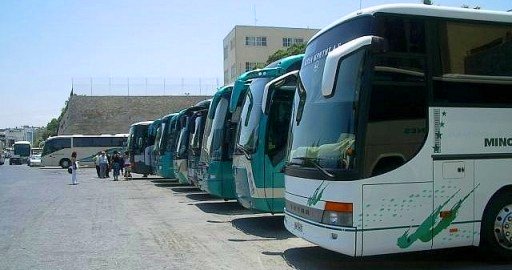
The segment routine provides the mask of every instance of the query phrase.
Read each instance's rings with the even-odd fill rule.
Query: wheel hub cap
[[[512,249],[512,205],[508,205],[503,207],[497,215],[495,219],[494,232],[496,238],[499,244],[503,247],[507,249]]]

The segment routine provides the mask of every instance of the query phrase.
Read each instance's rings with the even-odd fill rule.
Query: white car
[[[32,167],[35,166],[42,166],[41,161],[41,154],[37,154],[35,155],[31,155],[28,161],[28,165]]]

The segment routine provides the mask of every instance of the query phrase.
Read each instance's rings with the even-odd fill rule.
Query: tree
[[[433,1],[429,0],[423,0],[423,4],[428,5],[433,5]]]
[[[300,44],[295,44],[285,49],[281,49],[275,52],[271,55],[269,56],[266,64],[268,65],[269,64],[285,57],[304,53],[306,48],[306,44],[302,43],[298,43]]]

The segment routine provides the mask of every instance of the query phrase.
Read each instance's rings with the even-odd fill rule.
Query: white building
[[[37,128],[34,127],[24,126],[23,127],[9,128],[4,130],[5,136],[5,141],[6,147],[12,147],[13,144],[18,141],[28,141],[32,143],[33,144],[35,137],[35,133],[37,129]]]
[[[248,26],[237,25],[233,29],[223,40],[224,72],[224,85],[232,82],[241,74],[247,71],[252,70],[257,66],[263,67],[270,56],[278,50],[284,49],[297,43],[307,43],[311,37],[319,31],[319,29],[299,28],[276,27],[260,26]]]

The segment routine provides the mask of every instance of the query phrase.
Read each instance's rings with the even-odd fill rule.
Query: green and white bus
[[[188,172],[188,178],[191,183],[196,186],[200,188],[199,177],[200,172],[199,170],[199,166],[201,151],[203,140],[203,135],[205,127],[206,118],[208,113],[208,108],[204,108],[204,109],[196,111],[193,115],[191,119],[190,139],[189,140],[187,164]]]
[[[211,102],[206,120],[200,161],[198,165],[198,186],[203,190],[210,194],[227,200],[236,198],[235,188],[232,170],[232,158],[234,142],[234,135],[236,127],[232,119],[232,115],[229,110],[229,106],[233,85],[228,85],[219,89],[213,97]]]
[[[110,155],[115,151],[122,152],[128,138],[128,134],[118,134],[114,135],[63,135],[51,137],[46,140],[43,147],[41,159],[42,166],[59,166],[63,168],[68,168],[71,163],[70,158],[73,151],[77,151],[77,159],[80,165],[94,165],[93,157],[100,151],[107,151]]]
[[[265,88],[266,84],[279,77],[288,73],[296,74],[302,63],[303,55],[296,55],[283,58],[258,71],[258,75],[254,76],[246,94],[242,97],[243,101],[233,157],[233,171],[237,198],[241,205],[247,208],[263,212],[282,213],[284,206],[284,176],[282,172],[286,150],[286,145],[297,76],[285,76],[272,83],[275,87]]]
[[[144,121],[132,124],[130,128],[129,135],[126,148],[129,153],[130,163],[132,173],[141,174],[145,177],[153,173],[151,165],[151,152],[153,147],[154,137],[149,136],[149,127],[154,121]]]
[[[512,13],[421,5],[395,4],[360,10],[339,20],[320,31],[308,43],[299,77],[294,103],[285,173],[285,226],[292,233],[325,248],[352,256],[363,256],[465,246],[480,246],[494,256],[512,258],[512,64]]]
[[[174,173],[179,182],[183,184],[192,184],[191,180],[188,179],[188,156],[189,140],[191,136],[191,132],[193,129],[192,117],[195,112],[206,109],[209,107],[211,100],[206,100],[200,102],[193,106],[183,110],[178,113],[177,117],[177,121],[175,131],[177,134],[175,153],[173,161],[173,165]]]
[[[160,138],[155,142],[154,150],[156,153],[156,174],[165,178],[174,178],[174,172],[172,166],[172,160],[173,152],[169,142],[175,140],[171,136],[173,135],[170,128],[177,113],[173,113],[166,116],[162,118],[161,127],[160,132],[162,133],[156,137]]]

